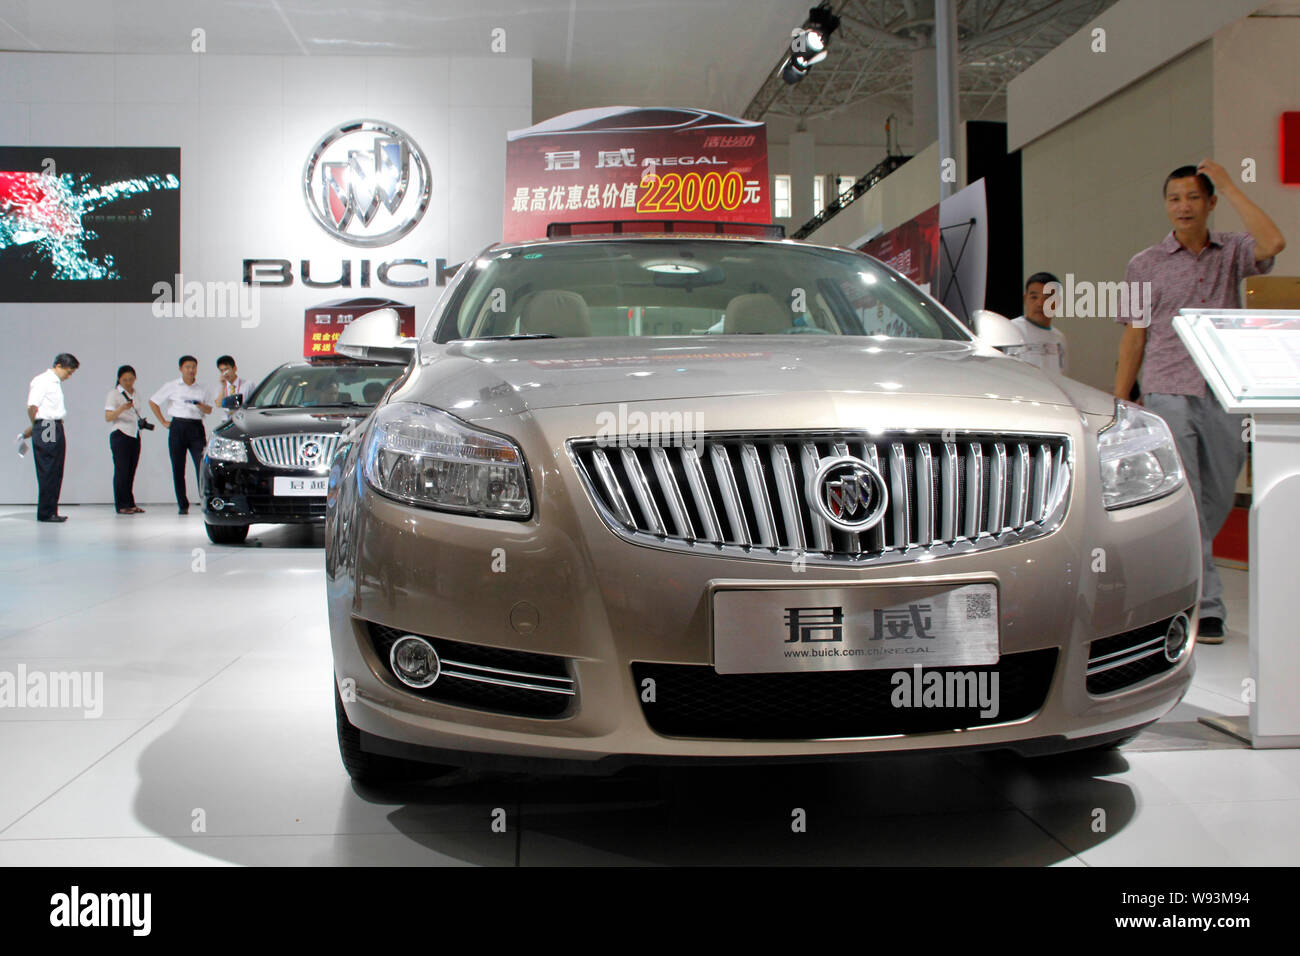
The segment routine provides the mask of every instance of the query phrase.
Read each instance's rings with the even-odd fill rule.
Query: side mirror
[[[400,317],[394,309],[380,309],[363,315],[352,321],[339,336],[334,348],[335,353],[355,358],[406,365],[415,350],[416,340],[403,338],[400,331]]]
[[[981,344],[990,348],[999,349],[1026,344],[1025,340],[1017,328],[1005,317],[989,310],[980,309],[973,312],[974,331]]]
[[[223,408],[230,409],[236,409],[242,407],[243,403],[243,396],[238,393],[223,398],[221,404]]]

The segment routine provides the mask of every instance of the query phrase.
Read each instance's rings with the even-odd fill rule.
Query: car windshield
[[[515,337],[669,336],[729,334],[881,335],[895,337],[969,340],[970,336],[937,303],[872,258],[851,252],[790,243],[675,238],[560,242],[496,249],[464,267],[474,272],[460,283],[434,333],[436,341]]]
[[[322,365],[284,367],[273,372],[251,396],[248,407],[299,407],[375,405],[387,388],[404,370],[404,366],[390,365],[365,366]]]

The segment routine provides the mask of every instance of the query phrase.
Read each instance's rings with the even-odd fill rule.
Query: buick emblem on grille
[[[313,440],[309,440],[302,445],[300,449],[300,456],[305,462],[313,463],[320,457],[322,449],[319,443]]]
[[[852,533],[865,531],[873,527],[882,519],[888,506],[888,490],[883,478],[873,466],[857,457],[842,456],[822,461],[811,479],[808,497],[813,509],[832,527]]]

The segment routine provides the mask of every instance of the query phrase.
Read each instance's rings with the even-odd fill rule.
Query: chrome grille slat
[[[443,659],[440,678],[450,678],[567,696],[573,696],[577,693],[572,687],[572,680],[544,675],[523,674]],[[523,681],[491,676],[486,673],[465,673],[457,669],[462,668],[507,674],[517,674],[528,679]],[[530,682],[538,680],[563,681],[569,685],[559,684],[539,684]]]
[[[1097,665],[1136,653],[1146,651],[1152,648],[1163,650],[1166,640],[1165,635],[1161,634],[1150,639],[1110,653],[1097,656],[1090,656],[1088,660],[1088,668],[1090,669]]]
[[[914,468],[916,483],[917,544],[928,547],[934,542],[933,460],[929,443],[923,442],[916,446],[917,453],[914,458]]]
[[[701,436],[698,443],[681,447],[620,448],[616,455],[594,439],[573,439],[568,450],[603,520],[620,536],[649,546],[695,550],[711,544],[717,553],[780,561],[791,552],[806,553],[822,562],[895,563],[1001,547],[1055,531],[1065,515],[1072,481],[1070,439],[1064,435],[965,433],[958,442],[948,435],[899,429],[887,432],[723,433]],[[811,478],[828,457],[857,457],[881,473],[890,499],[881,522],[861,533],[849,533],[832,528],[812,503]],[[302,442],[285,437],[284,458],[300,454]]]
[[[940,490],[941,494],[939,539],[946,541],[954,540],[957,535],[958,456],[956,443],[946,441],[942,446],[942,455],[940,467]]]
[[[967,456],[967,471],[965,488],[966,496],[966,520],[964,536],[973,540],[977,538],[981,531],[984,475],[982,445],[978,442],[972,442],[968,445]]]
[[[997,441],[993,447],[993,453],[990,460],[989,477],[988,533],[995,535],[1000,534],[1004,527],[1004,508],[1007,474],[1007,460],[1005,444]]]
[[[779,503],[786,534],[787,547],[802,551],[808,547],[801,514],[801,500],[793,466],[787,446],[783,443],[775,442],[771,449],[771,463],[776,482]]]
[[[831,550],[829,526],[819,514],[808,508],[816,551],[828,552]],[[814,443],[805,441],[801,446],[801,461],[805,477],[805,483],[810,482],[819,465],[819,454]],[[811,496],[811,491],[808,487],[803,490],[807,501]]]
[[[598,448],[592,452],[592,458],[598,475],[613,506],[618,518],[628,527],[635,527],[630,508],[604,449]]]
[[[694,447],[683,447],[680,451],[680,461],[702,523],[705,540],[715,544],[723,544],[723,539],[717,514],[698,453]]]
[[[1049,446],[1045,444],[1038,444],[1035,462],[1034,490],[1029,519],[1036,522],[1044,519],[1047,508],[1048,494],[1051,473],[1051,455]]]
[[[1135,650],[1124,657],[1104,663],[1094,664],[1090,663],[1086,669],[1086,676],[1093,676],[1148,657],[1164,653],[1164,640],[1163,635],[1159,641],[1159,645],[1143,650]]]
[[[904,445],[895,441],[890,448],[890,473],[888,479],[891,492],[891,504],[890,508],[893,524],[893,547],[904,551],[909,543],[910,524],[909,517],[909,492],[907,480]]]
[[[742,506],[733,468],[725,446],[721,444],[714,444],[710,446],[710,459],[728,520],[731,536],[728,541],[746,546],[752,545],[752,540],[741,510]]]
[[[652,533],[663,536],[666,532],[662,518],[643,469],[634,449],[630,447],[622,447],[620,451],[622,460],[630,481],[635,499]]]
[[[1024,525],[1030,490],[1030,461],[1028,445],[1020,442],[1016,447],[1011,494],[1011,510],[1008,522],[1009,527],[1017,528]]]
[[[696,536],[681,491],[666,450],[662,446],[656,445],[650,448],[650,457],[660,488],[664,494],[678,536],[693,541]]]
[[[867,532],[868,549],[874,552],[885,550],[885,522],[888,516],[884,519]],[[860,457],[878,471],[880,470],[879,456],[875,444],[871,442],[862,442],[860,449]]]
[[[759,534],[759,544],[764,547],[776,548],[778,544],[775,521],[758,450],[754,444],[746,443],[741,446],[741,459]]]

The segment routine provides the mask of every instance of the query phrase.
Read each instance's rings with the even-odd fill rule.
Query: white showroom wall
[[[353,289],[262,288],[259,325],[247,329],[239,318],[155,319],[151,304],[0,304],[0,428],[5,450],[0,469],[0,503],[34,503],[36,486],[31,459],[14,456],[9,440],[25,423],[26,384],[62,350],[76,353],[82,368],[66,385],[68,453],[62,499],[66,503],[111,502],[111,463],[102,403],[120,363],[135,366],[144,396],[175,375],[178,355],[197,355],[202,383],[215,383],[215,357],[233,353],[245,378],[259,379],[280,363],[302,357],[303,309],[334,299],[383,294],[415,306],[418,328],[436,300],[434,260],[458,263],[502,235],[506,132],[532,124],[531,60],[500,57],[460,58],[92,55],[0,53],[0,146],[132,146],[181,148],[181,269],[187,281],[239,282],[244,258],[273,258],[312,262],[314,279],[337,278],[341,260],[353,260]],[[326,234],[306,209],[300,185],[304,162],[321,135],[340,123],[365,117],[398,125],[420,145],[431,166],[432,195],[429,210],[414,231],[386,248],[352,247]],[[427,289],[356,288],[362,258],[377,263],[401,257],[429,260],[431,277]],[[146,433],[135,493],[141,503],[173,501],[165,432]]]

